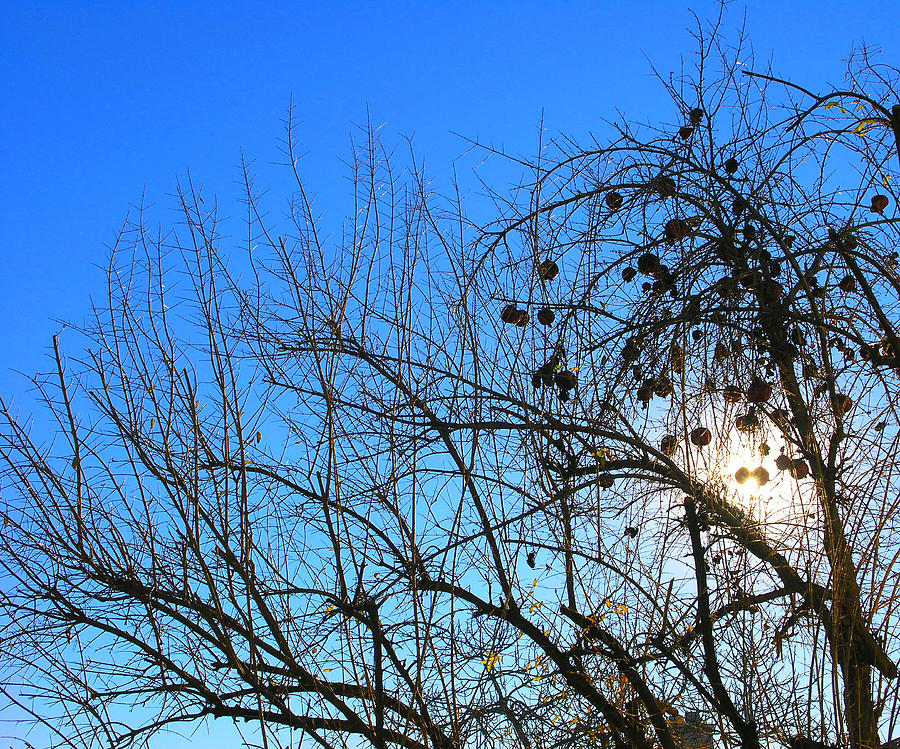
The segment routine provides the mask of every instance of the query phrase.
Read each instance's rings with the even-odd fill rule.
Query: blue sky
[[[225,198],[237,196],[241,152],[256,162],[262,187],[276,171],[284,116],[292,97],[302,124],[303,171],[324,208],[340,215],[347,189],[340,159],[348,154],[350,132],[368,116],[394,134],[413,136],[417,153],[436,175],[447,175],[465,146],[455,132],[525,153],[533,151],[541,113],[549,130],[582,136],[619,110],[640,119],[671,116],[648,61],[665,73],[678,69],[682,55],[692,52],[690,7],[702,18],[716,13],[712,0],[627,2],[483,2],[285,3],[272,0],[265,3],[5,3],[0,41],[0,395],[20,397],[26,385],[13,371],[48,369],[47,349],[62,320],[80,321],[89,310],[91,297],[103,299],[105,256],[129,208],[144,196],[175,222],[172,197],[176,179],[187,175]],[[761,0],[748,4],[747,25],[759,59],[771,57],[778,72],[815,88],[841,79],[844,57],[863,41],[885,47],[884,60],[900,63],[900,4]],[[746,5],[734,3],[725,22],[729,30],[741,25]]]
[[[550,130],[582,135],[619,109],[641,118],[668,114],[646,57],[665,72],[678,68],[681,54],[691,50],[689,5],[678,2],[393,2],[387,3],[81,3],[6,3],[0,38],[0,196],[0,393],[19,394],[24,384],[10,369],[28,372],[47,367],[46,351],[60,320],[80,320],[104,287],[101,265],[129,206],[145,199],[168,211],[175,180],[187,173],[223,198],[236,196],[240,150],[258,163],[261,185],[278,159],[283,117],[292,96],[302,123],[304,170],[323,206],[340,212],[345,186],[340,158],[347,155],[351,125],[365,120],[367,112],[390,133],[414,136],[417,153],[437,175],[446,174],[465,146],[453,131],[496,143],[518,152],[533,150],[542,109]],[[895,59],[900,9],[891,3],[751,2],[747,21],[759,57],[773,55],[777,69],[809,84],[840,79],[842,59],[859,42],[884,45],[887,59]],[[712,15],[717,4],[704,0],[690,5],[701,17]],[[733,4],[726,25],[740,25],[746,6]]]

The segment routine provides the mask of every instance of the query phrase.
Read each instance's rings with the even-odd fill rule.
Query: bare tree
[[[486,156],[514,161],[527,176],[511,195],[490,192],[498,219],[480,231],[458,200],[436,197],[414,159],[399,173],[371,129],[354,153],[354,206],[336,242],[326,238],[300,177],[291,121],[285,149],[296,180],[288,228],[271,225],[247,170],[245,255],[225,255],[217,215],[190,185],[181,190],[183,223],[166,236],[154,235],[140,215],[122,231],[110,264],[108,297],[82,331],[84,353],[67,359],[54,339],[54,372],[34,379],[56,433],[45,442],[4,403],[1,652],[6,695],[71,746],[128,746],[163,730],[217,717],[251,724],[246,742],[264,746],[549,747],[832,746],[873,749],[897,730],[900,644],[898,506],[898,300],[896,193],[900,112],[896,69],[877,64],[867,50],[852,57],[844,86],[816,93],[769,74],[749,72],[745,39],[729,47],[716,29],[699,31],[692,71],[662,82],[674,108],[670,125],[608,122],[605,139],[586,148],[561,137],[543,144],[535,161],[516,160],[473,143]]]

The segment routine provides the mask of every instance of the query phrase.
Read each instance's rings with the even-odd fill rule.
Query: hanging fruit
[[[666,176],[661,176],[651,180],[650,185],[657,193],[660,197],[664,199],[672,197],[676,194],[677,187],[674,179]]]
[[[748,468],[741,466],[743,467],[738,468],[734,475],[735,481],[740,484],[745,484],[749,479],[751,474]]]
[[[788,469],[792,477],[798,480],[805,478],[809,474],[809,470],[808,466],[804,460],[798,458],[792,460]]]
[[[545,326],[549,326],[554,322],[555,318],[555,314],[553,310],[549,308],[545,307],[538,311],[537,318],[539,323]]]
[[[772,387],[764,381],[758,378],[754,377],[746,393],[746,398],[749,403],[763,403],[769,400],[772,394]]]
[[[718,342],[715,347],[714,352],[714,358],[717,362],[725,359],[729,357],[731,353],[731,349],[723,342]]]
[[[664,398],[670,396],[673,391],[673,386],[671,381],[668,377],[662,376],[656,380],[654,388],[654,394],[659,397]]]
[[[747,209],[748,205],[746,200],[742,197],[738,196],[734,200],[732,204],[732,212],[735,216],[739,216]]]
[[[889,199],[886,195],[878,194],[871,198],[871,211],[878,213],[882,213],[886,209],[889,204]]]
[[[886,336],[881,340],[880,349],[882,356],[891,359],[897,358],[895,348],[888,337]]]
[[[850,293],[856,290],[856,279],[851,275],[847,275],[842,279],[838,285],[841,291],[845,293]]]
[[[651,275],[659,271],[660,263],[658,256],[649,252],[640,256],[637,264],[637,268],[640,273],[647,275]]]
[[[705,111],[701,108],[698,107],[691,110],[689,114],[689,120],[692,125],[697,126],[702,122],[705,115]]]
[[[724,168],[727,174],[732,175],[736,173],[739,167],[739,163],[736,158],[730,156],[724,163]]]
[[[665,225],[665,237],[668,244],[673,244],[690,236],[691,232],[691,228],[687,221],[677,218],[672,218]]]
[[[606,473],[602,473],[597,475],[597,482],[600,487],[605,488],[611,488],[614,484],[614,477],[611,475]]]
[[[518,318],[519,312],[515,304],[507,304],[502,310],[500,316],[502,322],[510,324],[515,324]]]
[[[853,400],[847,395],[839,393],[835,395],[834,402],[834,406],[835,412],[838,417],[842,417],[848,413],[853,407]]]
[[[627,364],[635,361],[640,357],[640,350],[634,338],[629,338],[623,347],[622,354],[623,359]]]
[[[570,390],[575,388],[577,384],[577,376],[572,370],[564,369],[555,373],[555,384],[562,390]]]
[[[526,327],[529,321],[529,317],[528,313],[524,310],[518,310],[514,324],[518,327]]]
[[[618,191],[610,191],[605,197],[605,202],[608,208],[614,211],[619,209],[623,204],[623,197]]]
[[[752,409],[745,414],[737,416],[735,419],[735,427],[740,431],[745,433],[756,429],[759,425],[759,420],[755,410]]]
[[[693,127],[687,126],[683,126],[678,130],[678,135],[682,140],[686,141],[690,139],[694,131]]]
[[[741,294],[741,290],[735,278],[727,276],[720,279],[715,285],[717,293],[724,299],[731,299]]]
[[[760,275],[758,271],[754,270],[748,270],[750,271],[743,272],[738,275],[737,280],[741,287],[747,289],[751,289],[759,283]]]
[[[701,448],[710,444],[712,437],[710,430],[704,427],[697,427],[690,432],[690,441],[696,446]]]
[[[622,278],[624,282],[629,282],[633,280],[637,274],[637,272],[634,268],[629,266],[623,269],[622,274]]]
[[[552,260],[547,260],[539,264],[538,273],[541,280],[545,282],[551,281],[557,277],[559,273],[559,268],[556,262]]]
[[[776,457],[775,462],[776,468],[780,471],[785,471],[790,469],[792,463],[792,459],[783,453]]]
[[[753,470],[752,475],[753,478],[759,486],[763,486],[769,482],[770,478],[769,472],[763,466],[759,466]]]
[[[662,439],[660,443],[660,451],[667,456],[674,456],[678,449],[678,441],[675,435],[667,434]]]
[[[724,400],[729,403],[740,403],[743,399],[743,392],[739,387],[731,385],[724,388],[723,393]]]
[[[531,381],[533,388],[537,389],[541,387],[543,383],[543,378],[540,372],[534,372],[531,377]]]
[[[646,404],[650,402],[654,394],[655,381],[652,379],[645,379],[643,384],[637,391],[637,398],[641,403]]]

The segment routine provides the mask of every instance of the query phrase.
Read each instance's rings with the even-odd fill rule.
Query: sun
[[[795,460],[790,469],[780,470],[791,458],[791,450],[780,434],[763,426],[746,435],[734,427],[725,437],[722,443],[724,459],[720,461],[715,472],[741,506],[757,515],[761,519],[773,520],[782,519],[804,510],[809,503],[809,498],[804,488],[808,481],[802,481],[800,461]]]

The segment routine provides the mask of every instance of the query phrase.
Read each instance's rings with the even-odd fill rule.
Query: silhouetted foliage
[[[481,231],[465,218],[462,203],[434,196],[416,165],[398,174],[374,134],[354,156],[354,208],[338,241],[326,241],[298,175],[288,227],[271,225],[247,174],[246,274],[230,274],[216,215],[191,189],[182,191],[184,226],[161,240],[139,221],[121,235],[111,262],[108,301],[86,328],[83,354],[69,361],[55,345],[55,372],[35,379],[58,435],[42,442],[4,405],[1,649],[8,695],[77,746],[128,745],[161,730],[213,717],[252,722],[250,741],[269,746],[549,747],[812,746],[875,747],[897,730],[900,641],[898,470],[898,301],[896,190],[900,112],[897,71],[860,52],[850,60],[845,86],[816,92],[750,68],[744,38],[731,47],[715,29],[698,32],[694,71],[663,83],[674,113],[668,124],[609,121],[603,139],[584,148],[562,138],[546,143],[523,188],[493,195],[499,216]],[[297,175],[291,122],[286,151]]]

